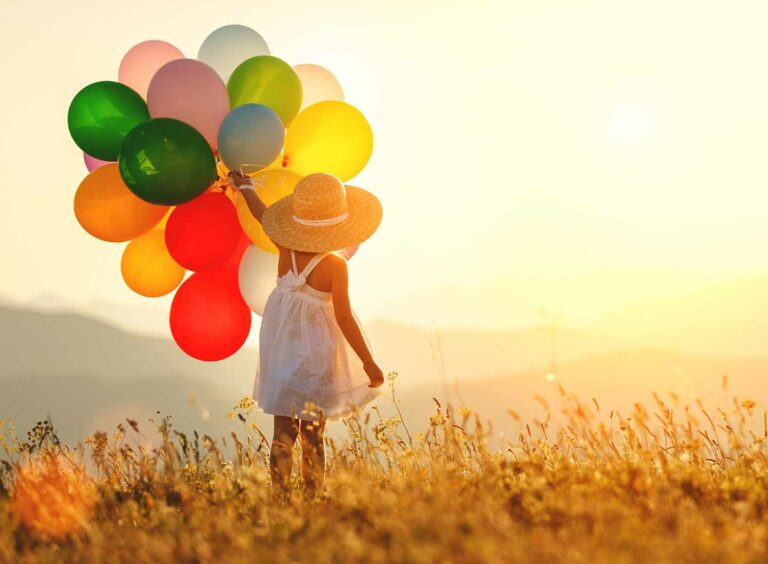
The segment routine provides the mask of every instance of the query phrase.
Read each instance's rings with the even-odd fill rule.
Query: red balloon
[[[243,299],[239,289],[237,273],[226,269],[216,269],[192,274],[178,289],[171,304],[170,315],[170,328],[175,341],[184,352],[196,359],[206,361],[216,361],[229,357],[240,349],[248,336],[251,325],[251,311]]]
[[[250,239],[245,234],[241,229],[240,237],[236,246],[233,252],[221,268],[231,270],[235,272],[239,272],[240,263],[245,252],[251,243]]]
[[[206,192],[191,201],[176,207],[169,216],[165,232],[167,248],[174,260],[183,267],[196,272],[214,269],[224,264],[236,249],[242,233],[234,205],[223,193],[213,192]]]

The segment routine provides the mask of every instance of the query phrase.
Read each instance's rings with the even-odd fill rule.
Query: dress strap
[[[299,275],[299,272],[297,266],[295,254],[294,250],[291,249],[291,254],[292,266],[293,272],[297,275]]]
[[[316,254],[307,264],[301,274],[305,279],[317,265],[320,261],[328,255],[328,253],[322,253],[320,254]]]

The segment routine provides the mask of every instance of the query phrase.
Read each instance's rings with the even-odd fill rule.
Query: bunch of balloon
[[[120,268],[127,286],[142,296],[155,297],[175,293],[170,310],[170,332],[181,349],[194,358],[211,361],[226,358],[241,348],[251,328],[250,308],[259,315],[275,281],[277,250],[250,212],[243,198],[228,186],[227,175],[234,168],[252,176],[258,195],[268,205],[290,194],[301,176],[314,172],[329,172],[346,182],[361,171],[370,157],[373,143],[370,125],[358,110],[346,102],[340,84],[330,72],[317,65],[302,64],[294,67],[272,54],[262,36],[247,26],[230,25],[214,30],[203,42],[196,58],[188,58],[172,44],[157,40],[145,41],[131,48],[121,60],[116,81],[98,81],[77,92],[68,110],[68,127],[89,172],[75,193],[75,218],[88,233],[104,241],[126,242]],[[346,249],[344,254],[350,258],[356,249]]]

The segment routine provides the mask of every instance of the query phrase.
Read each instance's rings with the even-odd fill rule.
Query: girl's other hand
[[[377,388],[381,386],[384,381],[384,377],[383,372],[380,368],[375,362],[372,362],[364,365],[364,369],[369,378],[370,383],[369,387],[373,388]]]

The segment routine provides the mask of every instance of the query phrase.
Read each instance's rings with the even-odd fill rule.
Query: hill
[[[64,439],[74,440],[98,428],[111,428],[121,417],[146,418],[157,413],[171,414],[182,428],[219,434],[227,430],[226,413],[251,389],[257,354],[253,349],[243,349],[231,358],[218,363],[204,363],[188,358],[171,340],[137,335],[86,316],[67,312],[41,312],[3,305],[0,309],[0,379],[3,391],[0,395],[0,418],[12,417],[20,429],[25,429],[49,414]]]
[[[766,344],[768,340],[768,319],[765,314],[768,309],[768,277],[755,277],[725,282],[693,291],[679,292],[642,300],[619,308],[613,313],[586,327],[585,331],[612,348],[663,347],[694,355],[725,357],[734,356],[758,357],[766,355]]]
[[[22,430],[49,414],[65,440],[75,440],[98,428],[110,428],[124,416],[145,420],[159,412],[172,415],[179,428],[219,435],[228,432],[232,424],[225,416],[234,405],[251,391],[257,352],[249,348],[220,363],[202,363],[185,356],[171,340],[137,335],[83,315],[63,312],[43,312],[0,306],[0,342],[2,393],[0,397],[0,418],[13,417]],[[508,408],[530,418],[541,414],[541,404],[532,398],[536,395],[553,400],[556,389],[545,377],[549,370],[546,334],[541,331],[478,332],[465,330],[447,330],[437,333],[387,322],[374,322],[368,326],[383,368],[399,372],[397,393],[406,422],[425,421],[434,408],[432,397],[474,407],[497,424],[497,430],[512,430]],[[719,357],[691,355],[665,348],[628,348],[615,351],[585,331],[561,331],[560,355],[554,380],[587,400],[596,397],[609,409],[626,409],[637,399],[648,400],[652,391],[674,392],[683,397],[719,398],[723,374],[729,374],[730,390],[742,397],[760,398],[768,394],[768,385],[762,377],[768,367],[768,360],[757,357]],[[395,413],[387,387],[378,404],[386,415]],[[257,420],[269,432],[270,419],[262,414]],[[441,348],[446,375],[443,379],[440,358]]]

